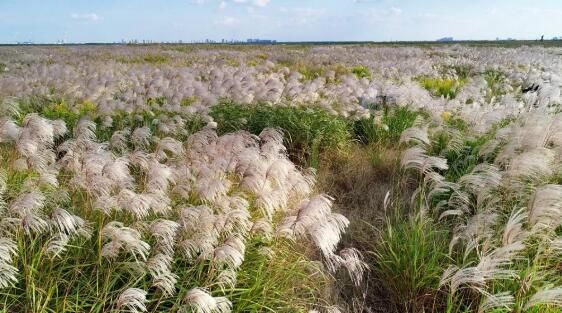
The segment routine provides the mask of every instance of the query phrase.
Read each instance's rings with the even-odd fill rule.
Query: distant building
[[[439,39],[438,38],[437,42],[450,42],[454,41],[454,38],[452,37],[444,37]]]
[[[260,39],[247,39],[247,43],[254,44],[275,44],[277,42],[276,40]]]

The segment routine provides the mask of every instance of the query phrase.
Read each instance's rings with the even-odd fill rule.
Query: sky
[[[187,42],[209,39],[245,40],[249,38],[274,39],[280,41],[392,41],[433,40],[443,37],[478,40],[501,38],[535,39],[544,34],[546,39],[562,35],[562,0],[472,0],[468,1],[450,0],[225,0],[0,0],[0,43],[13,43],[27,41],[38,43],[48,43],[63,40],[67,42],[115,42],[134,39],[164,42],[181,40]]]

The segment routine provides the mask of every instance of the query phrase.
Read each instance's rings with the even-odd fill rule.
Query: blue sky
[[[70,42],[111,42],[130,39],[163,41],[221,39],[269,38],[285,41],[344,40],[432,40],[450,35],[458,39],[490,39],[512,37],[523,39],[534,39],[544,34],[546,38],[562,35],[562,0],[537,0],[533,1],[513,0],[473,0],[469,1],[441,0],[432,1],[412,0],[167,0],[0,0],[0,43],[12,43],[19,41],[52,42],[63,40]]]

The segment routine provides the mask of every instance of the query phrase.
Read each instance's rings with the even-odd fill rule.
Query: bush
[[[368,68],[364,66],[360,65],[352,68],[351,71],[358,79],[365,78],[366,78],[370,80],[372,79],[372,76]]]
[[[241,105],[230,102],[224,102],[223,104],[213,107],[210,114],[218,124],[218,132],[222,134],[239,130],[246,130],[256,135],[266,128],[280,128],[285,134],[286,145],[292,159],[317,167],[320,153],[330,150],[343,150],[350,144],[352,137],[351,124],[344,118],[332,115],[323,110],[318,109],[278,106],[271,106],[263,104],[251,105]]]
[[[361,119],[354,122],[353,128],[355,137],[361,142],[365,144],[392,144],[397,143],[403,131],[407,128],[411,127],[417,116],[421,115],[423,113],[416,111],[414,111],[406,107],[396,107],[394,108],[387,108],[384,110],[380,119],[372,117],[367,119]]]
[[[423,88],[429,91],[433,96],[442,97],[442,96],[451,99],[455,98],[458,92],[465,82],[464,80],[460,80],[448,78],[440,78],[422,77],[418,79]]]
[[[428,218],[420,215],[406,219],[398,217],[388,221],[378,244],[374,248],[375,259],[374,270],[376,277],[387,292],[394,307],[401,312],[443,312],[434,309],[443,305],[444,300],[438,289],[439,280],[447,260],[447,253],[449,241],[447,229],[441,227]]]

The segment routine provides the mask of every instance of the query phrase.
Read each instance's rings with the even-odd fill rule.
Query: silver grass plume
[[[131,136],[131,140],[135,147],[140,148],[146,148],[150,143],[150,141],[152,136],[150,128],[145,126],[145,127],[136,128],[132,133]]]
[[[224,297],[213,297],[207,292],[202,289],[198,288],[194,288],[187,292],[183,300],[184,304],[188,305],[191,308],[198,313],[229,313],[232,307],[232,303],[228,299]]]
[[[12,263],[12,259],[17,253],[17,247],[16,243],[12,240],[8,238],[0,238],[0,289],[3,289],[13,285],[17,282],[18,269],[9,263]]]
[[[126,227],[120,222],[113,221],[104,226],[101,231],[103,237],[107,242],[103,247],[101,252],[102,256],[113,259],[117,257],[122,250],[132,254],[135,258],[139,257],[144,261],[145,261],[149,252],[150,248],[149,244],[141,240],[141,234],[136,230],[132,228]]]
[[[404,143],[408,144],[413,143],[420,146],[426,146],[430,145],[431,141],[426,128],[411,127],[404,130],[401,135],[399,143]]]
[[[550,184],[537,188],[528,205],[529,217],[529,224],[533,227],[532,231],[549,230],[553,230],[560,224],[560,220],[562,217],[562,186]]]
[[[431,156],[428,156],[423,148],[415,146],[408,149],[404,152],[401,162],[401,166],[406,170],[410,169],[414,169],[423,175],[427,174],[435,169],[440,170],[448,170],[447,160],[443,158]]]
[[[505,226],[502,238],[502,245],[504,246],[520,241],[524,241],[528,234],[523,225],[528,218],[528,214],[525,208],[522,208],[516,211],[513,211]]]
[[[147,292],[141,289],[137,288],[128,288],[120,294],[116,302],[116,306],[117,310],[122,311],[125,309],[132,313],[141,313],[147,311],[146,304],[147,300],[146,298]]]
[[[496,294],[491,294],[487,295],[485,299],[481,303],[478,310],[478,313],[483,313],[492,311],[498,309],[503,308],[511,310],[515,303],[515,299],[513,295],[509,292],[504,292]]]
[[[524,306],[524,310],[527,310],[535,306],[540,305],[548,305],[553,306],[562,307],[562,287],[558,287],[550,289],[547,288],[540,290],[533,295]]]

